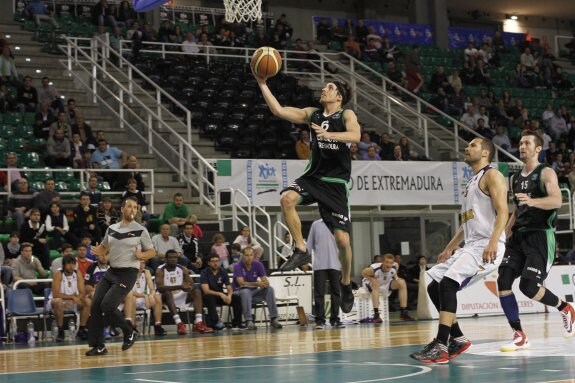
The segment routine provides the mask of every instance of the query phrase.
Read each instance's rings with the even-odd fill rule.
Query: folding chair
[[[50,288],[44,288],[44,302],[43,306],[44,308],[43,317],[44,329],[52,328],[52,323],[55,319],[53,311],[47,309],[47,305],[52,289]],[[64,310],[64,317],[69,316],[73,316],[78,326],[80,322],[80,314],[76,311]],[[47,323],[46,319],[47,317],[51,319],[50,323],[50,327],[47,327]],[[45,341],[45,332],[43,338]]]
[[[43,318],[44,310],[36,308],[32,292],[31,289],[24,289],[8,290],[6,318],[12,320],[9,329],[9,334],[8,338],[12,341],[14,341],[15,333],[17,326],[17,318],[31,318],[35,317],[39,319]],[[43,338],[45,335],[45,328],[43,331]]]
[[[272,278],[268,278],[269,281],[274,290],[276,300],[276,304],[278,308],[281,306],[285,307],[285,321],[287,325],[289,316],[289,307],[292,306],[299,307],[299,299],[297,295],[289,295],[289,287],[285,289],[281,282],[280,278]]]

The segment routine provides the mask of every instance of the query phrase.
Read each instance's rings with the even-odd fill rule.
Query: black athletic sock
[[[567,308],[568,303],[564,301],[561,301],[560,305],[556,308],[560,311],[562,311],[566,306]]]
[[[440,324],[438,330],[438,332],[436,338],[438,340],[444,345],[446,346],[447,345],[450,333],[450,326]]]
[[[451,326],[450,331],[450,336],[453,338],[457,338],[463,336],[464,336],[459,326],[458,322],[456,322]]]
[[[374,308],[374,313],[375,315],[379,314],[379,308]]]
[[[520,320],[516,320],[512,321],[509,321],[510,326],[516,331],[522,331],[522,329],[521,325]]]

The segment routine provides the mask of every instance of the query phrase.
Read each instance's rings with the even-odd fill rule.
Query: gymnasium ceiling
[[[558,18],[570,20],[575,19],[575,0],[483,0],[476,2],[468,0],[446,0],[447,8],[456,11],[460,14],[470,11],[477,10],[480,12],[488,12],[492,14],[515,14],[521,16]]]

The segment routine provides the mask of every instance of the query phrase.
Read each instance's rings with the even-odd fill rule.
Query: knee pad
[[[498,291],[508,291],[512,290],[512,285],[515,278],[514,273],[512,269],[508,267],[504,267],[499,269],[499,274],[497,282],[498,286]]]
[[[432,282],[428,285],[427,290],[429,296],[432,302],[438,311],[439,313],[440,309],[440,301],[439,284],[436,280],[432,280]]]
[[[531,299],[533,299],[537,293],[538,293],[540,288],[537,283],[534,280],[522,278],[520,281],[519,287],[521,292],[526,296]]]
[[[441,301],[441,311],[447,311],[445,312],[455,313],[457,309],[457,298],[456,294],[460,287],[460,284],[450,278],[444,277],[439,284],[439,289]]]

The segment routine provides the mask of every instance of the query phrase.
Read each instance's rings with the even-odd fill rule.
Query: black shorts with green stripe
[[[292,190],[300,194],[300,205],[310,205],[317,202],[322,219],[331,231],[342,230],[349,233],[351,229],[351,219],[348,198],[348,189],[346,180],[332,179],[327,180],[304,176],[297,179],[280,193],[290,190]]]
[[[551,229],[547,230],[533,230],[517,231],[507,240],[505,252],[500,268],[507,267],[513,269],[515,278],[520,277],[528,279],[541,283],[546,279],[548,272],[555,259],[556,248],[555,231]]]

